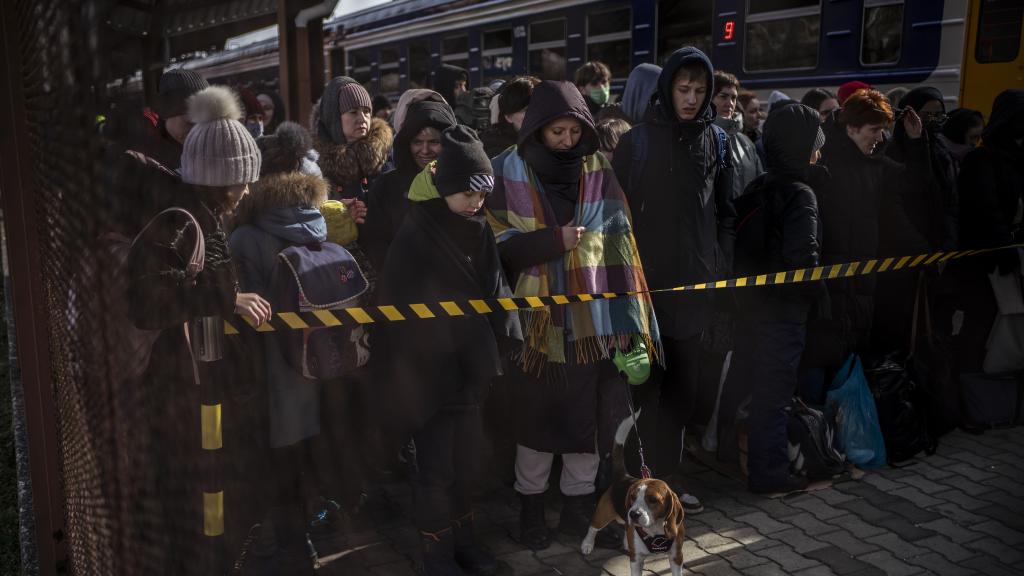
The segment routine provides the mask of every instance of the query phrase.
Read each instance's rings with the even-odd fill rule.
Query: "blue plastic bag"
[[[887,461],[884,441],[874,400],[869,388],[859,357],[855,355],[851,355],[835,377],[827,394],[826,403],[826,414],[836,422],[840,444],[849,461],[863,469],[870,469],[885,466]]]

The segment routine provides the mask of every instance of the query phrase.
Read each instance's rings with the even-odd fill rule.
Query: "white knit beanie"
[[[260,152],[255,141],[243,124],[238,121],[243,117],[238,99],[233,91],[223,86],[209,86],[188,98],[188,118],[194,125],[185,140],[181,162],[181,178],[186,183],[207,186],[231,186],[251,183],[258,180],[261,162]]]

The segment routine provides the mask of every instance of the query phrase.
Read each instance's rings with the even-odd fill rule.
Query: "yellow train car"
[[[1024,0],[970,0],[966,23],[966,39],[961,73],[960,96],[960,106],[981,111],[987,118],[996,95],[1008,88],[1024,88],[1024,46],[1021,41],[1024,36]]]

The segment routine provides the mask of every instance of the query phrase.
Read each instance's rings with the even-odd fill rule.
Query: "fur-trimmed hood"
[[[325,178],[335,185],[343,185],[359,181],[365,178],[373,178],[380,174],[388,158],[393,139],[392,129],[383,119],[373,118],[366,136],[354,142],[345,144],[337,144],[319,137],[314,137],[314,148],[320,155],[318,163]]]
[[[327,200],[328,194],[327,186],[323,179],[298,172],[289,172],[269,175],[262,178],[256,183],[250,186],[250,193],[244,197],[238,208],[235,225],[255,224],[262,215],[276,209],[302,206],[317,209]]]

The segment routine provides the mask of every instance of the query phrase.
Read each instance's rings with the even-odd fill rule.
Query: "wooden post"
[[[288,112],[288,118],[303,125],[307,125],[313,105],[323,91],[324,82],[323,31],[322,18],[311,19],[306,27],[296,27],[295,18],[301,6],[293,0],[278,0],[278,21],[280,93]]]

